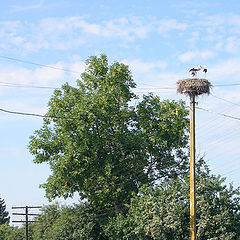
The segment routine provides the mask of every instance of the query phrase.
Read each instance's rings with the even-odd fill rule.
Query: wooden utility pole
[[[16,223],[25,223],[25,238],[26,240],[30,239],[27,237],[29,236],[28,231],[29,227],[28,229],[29,222],[34,222],[34,220],[29,220],[29,216],[37,216],[40,214],[33,213],[29,213],[29,209],[41,209],[41,206],[26,206],[24,207],[12,207],[12,209],[25,209],[25,213],[12,213],[12,215],[25,216],[25,220],[16,220],[11,222]]]
[[[190,239],[192,240],[196,240],[196,206],[195,187],[195,95],[191,95],[190,98]]]
[[[196,174],[195,169],[195,103],[196,105],[195,98],[198,96],[204,94],[209,94],[212,85],[207,79],[203,78],[197,78],[197,72],[203,69],[203,73],[206,75],[207,70],[206,66],[202,67],[200,64],[196,67],[189,70],[191,74],[191,78],[182,79],[177,81],[178,88],[176,92],[190,96],[190,240],[196,240],[196,194],[195,183],[196,179],[195,178]]]

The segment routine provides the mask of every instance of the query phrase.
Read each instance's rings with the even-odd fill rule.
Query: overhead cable
[[[228,84],[221,84],[213,85],[213,87],[219,87],[232,86],[240,86],[240,83],[232,83]]]
[[[10,57],[2,55],[0,55],[0,58],[9,60],[14,61],[15,61],[28,64],[39,66],[63,71],[77,74],[81,74],[82,72],[75,71],[63,68],[51,66],[46,64],[43,64],[26,60],[24,60],[17,58]],[[212,86],[214,87],[219,87],[236,86],[240,86],[240,83],[231,83],[227,84],[218,84]],[[165,88],[160,87],[160,89],[173,89],[177,89],[175,88]],[[151,87],[157,88],[159,89],[158,87],[153,86]],[[151,85],[145,84],[143,85],[147,85],[149,86]]]
[[[31,113],[20,112],[7,110],[0,108],[0,111],[11,114],[21,115],[30,116],[45,118],[58,119],[76,120],[79,120],[79,118],[67,117],[63,117],[53,116],[43,115],[39,114]]]
[[[58,89],[62,89],[60,88],[54,87],[44,86],[30,85],[22,84],[12,83],[0,82],[0,86],[3,87],[24,88],[36,88],[47,89],[51,89],[55,90]]]
[[[216,112],[206,109],[199,107],[195,107],[198,109],[212,113],[218,115],[230,118],[237,120],[240,120],[240,118],[238,117],[233,116],[220,113]]]
[[[240,106],[240,104],[232,102],[226,99],[216,96],[212,94],[210,95],[213,96],[213,97],[218,99],[232,104],[238,106]]]
[[[63,71],[77,74],[81,74],[81,72],[75,71],[70,70],[68,69],[57,67],[52,66],[38,63],[30,61],[23,60],[15,58],[5,56],[1,55],[0,54],[0,58],[11,60],[23,63],[25,63],[38,66],[49,68],[57,70],[59,70]]]

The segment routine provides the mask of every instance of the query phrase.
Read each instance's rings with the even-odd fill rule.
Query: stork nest
[[[204,94],[210,94],[210,90],[212,86],[210,82],[206,79],[198,78],[187,78],[189,79],[184,79],[177,81],[177,85],[178,85],[177,91],[178,93],[185,94],[191,96],[196,96]]]

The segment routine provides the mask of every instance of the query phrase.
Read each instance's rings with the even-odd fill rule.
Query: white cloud
[[[214,81],[218,82],[224,80],[225,83],[229,82],[231,83],[235,80],[237,79],[239,82],[240,68],[240,58],[230,58],[232,59],[228,59],[220,61],[211,67],[209,72],[209,76],[212,78],[217,79]]]
[[[1,82],[11,83],[26,84],[32,84],[39,85],[49,84],[58,85],[62,80],[66,78],[66,75],[64,71],[48,68],[43,67],[39,67],[33,70],[28,69],[24,68],[18,68],[14,67],[8,67],[4,69],[1,69],[0,74]],[[50,65],[50,66],[58,68],[63,68],[63,64],[61,63],[56,63],[58,64]]]
[[[158,70],[162,70],[166,68],[168,64],[167,63],[166,61],[160,60],[153,62],[145,62],[139,59],[136,59],[132,60],[123,60],[124,63],[128,65],[133,72],[138,73],[149,73],[151,71]]]
[[[132,72],[134,81],[137,83],[137,88],[133,90],[136,94],[140,94],[154,93],[159,95],[165,99],[178,99],[182,97],[176,94],[176,81],[180,78],[181,74],[177,73],[169,72],[167,70],[168,63],[164,60],[150,61],[145,61],[138,59],[134,59],[132,60],[124,60],[123,63],[129,65],[129,67]]]
[[[147,37],[150,32],[158,32],[165,35],[174,30],[182,32],[186,30],[187,24],[180,22],[175,19],[159,19],[135,17],[124,17],[102,21],[103,22],[89,22],[86,18],[79,16],[72,16],[74,17],[52,18],[45,18],[36,23],[15,21],[11,22],[0,22],[0,46],[5,49],[21,46],[22,51],[32,52],[33,51],[37,51],[41,49],[49,49],[64,50],[73,49],[82,45],[97,36],[101,38],[121,39],[122,43],[134,41],[137,39],[143,39]]]
[[[187,7],[199,9],[200,8],[206,8],[215,7],[219,5],[219,3],[213,2],[206,2],[200,1],[202,2],[198,1],[200,2],[192,1],[182,1],[178,3],[176,3],[171,5],[171,7],[176,8],[185,8]]]
[[[0,65],[0,80],[1,78],[0,85],[0,95],[6,94],[8,89],[14,89],[12,85],[29,85],[34,86],[53,87],[61,87],[61,85],[67,81],[71,84],[76,84],[76,79],[80,79],[80,75],[85,69],[85,62],[78,60],[76,61],[71,61],[71,63],[57,62],[56,64],[46,65],[50,67],[37,67],[33,69],[30,69],[22,67],[16,67],[16,65]],[[32,89],[30,88],[22,88],[26,91],[32,92]],[[11,85],[10,88],[1,85],[7,85]],[[65,68],[68,71],[64,71]],[[25,96],[27,99],[28,95]]]
[[[79,80],[82,72],[83,73],[85,70],[85,63],[82,61],[78,61],[76,62],[71,65],[70,66],[70,71],[72,71],[72,74],[71,74],[74,79],[78,78]]]
[[[142,38],[146,37],[147,33],[150,29],[150,25],[144,25],[140,19],[132,17],[130,18],[122,18],[105,21],[101,23],[90,23],[81,17],[70,17],[66,18],[50,18],[42,20],[41,27],[45,32],[50,33],[54,32],[61,33],[68,32],[81,31],[86,34],[95,35],[103,37],[110,37],[117,38],[115,37],[123,38],[126,40],[132,40],[137,37]]]
[[[212,51],[208,50],[203,50],[205,51],[189,51],[184,53],[180,55],[179,56],[179,60],[182,62],[188,62],[193,60],[194,59],[205,60],[210,58],[214,56],[214,53]]]
[[[185,23],[180,22],[175,19],[164,19],[157,21],[156,25],[157,27],[157,31],[158,29],[159,33],[165,33],[170,31],[175,30],[183,31],[187,29],[188,25]]]
[[[12,45],[17,46],[18,46],[23,43],[24,39],[24,37],[18,35],[19,29],[21,32],[22,26],[22,25],[20,21],[3,21],[5,22],[0,22],[0,44],[1,48],[6,48],[12,46]]]
[[[26,6],[20,5],[13,5],[11,8],[10,12],[14,13],[17,12],[25,11],[30,10],[41,8],[43,6],[44,0],[40,0],[38,3],[30,5],[24,5]]]
[[[222,26],[237,27],[239,27],[240,21],[240,15],[236,14],[226,13],[222,14],[217,14],[209,16],[206,16],[203,20],[199,22],[200,25],[210,27],[218,27],[218,28]],[[222,28],[221,30],[223,30]]]
[[[237,53],[239,49],[240,45],[240,39],[235,36],[233,36],[228,38],[227,37],[225,47],[227,52],[232,53]]]
[[[225,13],[223,14],[217,14],[203,17],[201,21],[196,21],[195,26],[201,28],[205,35],[207,35],[206,39],[210,39],[212,38],[213,40],[218,39],[223,39],[236,34],[240,33],[239,25],[240,27],[240,15],[238,14]]]

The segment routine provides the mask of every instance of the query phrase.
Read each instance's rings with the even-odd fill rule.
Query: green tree
[[[97,222],[95,216],[94,211],[89,204],[85,203],[81,203],[72,207],[61,207],[57,205],[52,205],[44,207],[41,215],[35,219],[37,221],[32,225],[33,237],[34,240],[64,240],[68,239],[75,240],[104,240],[103,232],[101,228]]]
[[[6,210],[6,205],[4,199],[1,199],[0,197],[0,225],[5,223],[9,223],[9,218],[10,220],[9,214]]]
[[[78,87],[72,87],[67,84],[63,85],[61,90],[56,90],[49,102],[49,109],[42,128],[36,131],[29,144],[29,150],[35,157],[35,163],[47,162],[53,172],[42,186],[46,191],[46,196],[50,199],[61,196],[66,197],[72,196],[76,192],[95,206],[96,211],[104,209],[116,214],[126,212],[125,204],[129,202],[132,194],[138,192],[139,185],[148,184],[154,184],[156,179],[176,178],[179,174],[183,174],[186,170],[187,159],[186,154],[187,139],[188,113],[183,102],[169,101],[163,101],[152,95],[144,96],[142,101],[134,107],[132,102],[138,98],[132,91],[136,85],[127,66],[118,62],[109,65],[105,54],[98,57],[90,57],[86,62],[86,69],[78,82]]]
[[[177,179],[164,181],[163,183],[155,187],[144,187],[140,190],[139,194],[132,198],[127,216],[120,215],[116,217],[111,218],[105,228],[105,232],[112,240],[118,238],[132,240],[136,239],[143,240],[185,240],[189,239],[189,178],[181,180]],[[240,195],[239,188],[235,189],[231,186],[227,187],[224,183],[224,179],[219,176],[211,175],[207,166],[201,160],[198,166],[197,185],[196,197],[197,203],[197,240],[234,240],[240,238]]]
[[[20,228],[16,227],[9,226],[6,222],[5,224],[0,225],[0,240],[24,240],[25,238],[25,231],[23,227]],[[29,238],[29,240],[32,240],[32,238]]]

